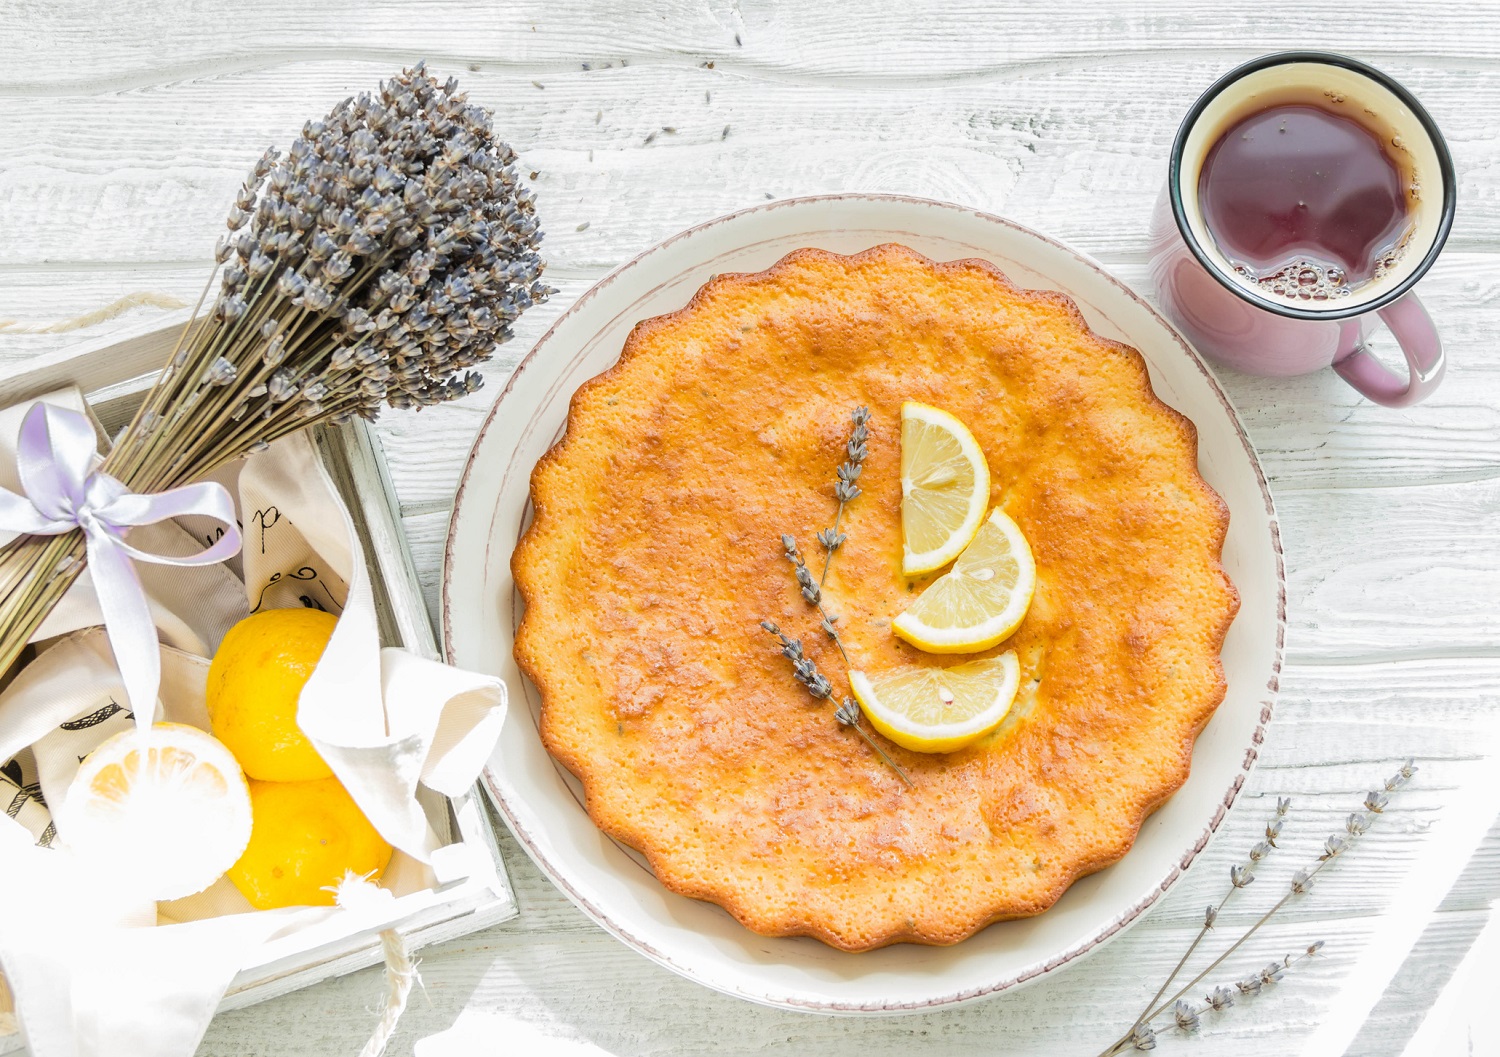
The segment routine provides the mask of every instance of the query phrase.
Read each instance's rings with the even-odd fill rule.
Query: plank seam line
[[[1413,664],[1431,662],[1500,661],[1500,648],[1477,646],[1468,648],[1436,647],[1421,647],[1353,653],[1319,653],[1288,651],[1286,657],[1287,667],[1315,668],[1355,667],[1388,664]]]
[[[1102,48],[1071,55],[1032,59],[929,76],[826,72],[793,69],[741,58],[735,52],[720,50],[658,50],[623,56],[630,66],[590,70],[595,75],[633,68],[684,68],[715,77],[729,73],[801,86],[847,87],[891,93],[968,84],[1004,83],[1024,76],[1089,70],[1107,62],[1126,64],[1195,60],[1227,69],[1237,61],[1261,54],[1265,48],[1197,47]],[[167,86],[184,81],[266,72],[278,66],[315,62],[410,63],[413,54],[406,48],[359,48],[291,47],[201,58],[179,64],[69,80],[0,82],[0,96],[89,96]],[[430,51],[425,54],[431,66],[442,73],[455,69],[509,72],[520,78],[584,74],[580,64],[619,63],[621,56],[597,54],[547,62],[524,62]],[[1482,54],[1415,53],[1396,47],[1367,46],[1360,49],[1365,58],[1477,72],[1500,69],[1500,59]],[[701,62],[712,59],[714,70],[703,69]]]

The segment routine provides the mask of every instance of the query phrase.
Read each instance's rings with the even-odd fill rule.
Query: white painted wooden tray
[[[792,1009],[847,1013],[915,1011],[976,998],[1028,982],[1092,950],[1137,920],[1205,847],[1253,765],[1277,689],[1284,622],[1284,578],[1275,512],[1255,455],[1218,383],[1183,339],[1142,300],[1092,261],[1020,225],[962,207],[908,198],[846,195],[776,202],[725,217],[676,236],[609,274],[564,314],[517,369],[482,429],[460,485],[445,556],[442,616],[449,661],[506,679],[518,708],[492,759],[486,778],[512,831],[544,872],[600,925],[648,957],[705,985],[749,1000]],[[512,549],[529,516],[528,477],[537,459],[561,436],[570,397],[579,384],[615,363],[629,329],[639,320],[680,308],[713,273],[764,269],[792,249],[810,245],[850,253],[886,241],[902,242],[938,260],[978,256],[992,261],[1020,286],[1064,291],[1074,298],[1097,333],[1134,345],[1145,356],[1156,393],[1198,426],[1200,471],[1228,502],[1232,520],[1223,560],[1243,602],[1223,650],[1229,695],[1197,743],[1190,780],[1143,828],[1133,849],[1119,864],[1076,883],[1052,909],[1034,919],[998,924],[951,948],[900,945],[865,954],[844,954],[811,939],[770,939],[750,933],[717,907],[671,894],[657,883],[638,854],[602,836],[584,812],[579,784],[548,756],[537,737],[537,692],[518,673],[510,650],[519,607],[508,566]]]
[[[438,659],[437,645],[412,564],[384,461],[374,434],[360,421],[341,427],[320,427],[313,432],[318,452],[348,506],[364,545],[384,645],[399,645],[419,655]],[[486,798],[476,789],[450,801],[423,788],[418,791],[436,830],[451,840],[438,887],[396,899],[389,921],[414,949],[473,932],[516,916],[516,903],[497,846]],[[187,316],[182,314],[126,334],[36,360],[27,370],[0,379],[0,407],[68,385],[79,387],[110,435],[125,425],[176,341]],[[382,961],[378,929],[341,935],[336,919],[319,928],[326,932],[311,949],[302,934],[267,943],[231,983],[219,1009],[241,1008]],[[0,1035],[0,1055],[21,1047],[19,1035]],[[371,1007],[378,1004],[378,995],[372,990]]]

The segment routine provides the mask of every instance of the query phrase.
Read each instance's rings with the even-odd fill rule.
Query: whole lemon
[[[369,822],[337,778],[299,782],[249,781],[253,825],[247,850],[226,875],[257,910],[302,905],[334,905],[334,892],[326,890],[337,885],[348,871],[377,880],[394,851]]]
[[[303,781],[330,777],[333,773],[296,722],[299,695],[322,654],[336,624],[336,617],[316,609],[292,608],[263,611],[243,619],[225,635],[209,668],[206,703],[214,735],[229,748],[249,778],[271,781]]]

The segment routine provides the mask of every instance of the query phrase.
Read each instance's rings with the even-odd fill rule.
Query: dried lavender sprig
[[[1275,846],[1275,841],[1290,810],[1291,798],[1278,797],[1274,816],[1265,828],[1266,840],[1251,848],[1248,864],[1230,866],[1230,886],[1217,905],[1210,905],[1206,908],[1203,925],[1174,968],[1142,1010],[1136,1022],[1137,1026],[1143,1023],[1158,1001],[1176,979],[1189,959],[1214,925],[1220,912],[1236,891],[1248,886],[1254,879],[1251,867],[1266,858]]]
[[[1236,995],[1251,997],[1257,995],[1267,986],[1281,981],[1286,973],[1302,962],[1316,955],[1325,944],[1319,939],[1300,952],[1285,955],[1281,961],[1272,963],[1229,986],[1216,986],[1204,996],[1201,1005],[1180,998],[1172,1005],[1173,1027],[1186,1034],[1195,1033],[1200,1027],[1202,1015],[1211,1012],[1222,1012],[1235,1005]]]
[[[835,495],[838,505],[833,526],[818,533],[817,538],[825,550],[824,565],[818,583],[820,589],[826,580],[834,554],[848,537],[840,531],[842,515],[847,504],[862,493],[857,484],[867,452],[869,409],[861,404],[851,413],[852,429],[845,446],[846,459],[836,470]]]
[[[836,625],[839,616],[829,613],[823,605],[820,585],[814,581],[797,547],[795,539],[789,534],[782,534],[781,541],[785,557],[792,564],[800,592],[805,600],[817,609],[821,618],[820,627],[837,648],[843,660],[846,672],[853,667]],[[901,778],[909,788],[913,785],[908,775],[878,744],[861,726],[857,707],[852,714],[852,720],[846,720],[841,712],[835,714],[841,724],[852,727]]]
[[[795,576],[802,596],[807,603],[821,608],[821,587],[812,577],[799,551],[794,537],[784,533],[780,538],[785,557],[793,567]]]
[[[823,604],[821,586],[814,581],[798,548],[794,537],[789,534],[782,534],[780,538],[785,556],[793,568],[800,592],[805,601],[817,608],[821,619],[820,627],[836,645],[847,667],[851,667],[849,658],[836,627],[838,616],[829,613]]]
[[[1173,1006],[1173,1014],[1176,1028],[1180,1031],[1187,1033],[1195,1033],[1200,1026],[1199,1010],[1186,1000],[1178,1000]]]
[[[1347,849],[1351,842],[1342,838],[1337,842],[1325,842],[1323,851],[1312,865],[1297,871],[1283,896],[1241,935],[1231,946],[1179,991],[1151,1010],[1132,1027],[1148,1024],[1208,976],[1274,916],[1293,896],[1305,894],[1310,891],[1312,879]],[[1375,790],[1367,794],[1363,803],[1368,814],[1353,813],[1346,821],[1345,829],[1350,837],[1357,837],[1366,831],[1376,815],[1382,814],[1390,801],[1385,792],[1393,792],[1405,786],[1419,769],[1412,758],[1408,758],[1393,776],[1385,781],[1383,790]],[[1127,1032],[1110,1047],[1101,1053],[1100,1057],[1112,1057],[1131,1043],[1131,1033]],[[1308,953],[1314,954],[1322,945],[1321,941],[1311,946]]]
[[[821,700],[827,700],[832,694],[832,687],[828,680],[818,671],[815,662],[805,656],[801,640],[787,637],[775,623],[763,619],[759,625],[778,640],[781,654],[792,662],[794,679],[806,688],[812,697]]]
[[[1255,997],[1267,986],[1280,982],[1286,973],[1303,961],[1316,955],[1324,947],[1324,941],[1318,940],[1300,952],[1286,955],[1281,961],[1272,963],[1234,983],[1232,987],[1220,985],[1205,994],[1201,1006],[1180,997],[1171,1002],[1172,1027],[1184,1034],[1195,1034],[1200,1028],[1202,1015],[1211,1012],[1222,1012],[1236,1005],[1236,997]],[[1149,1050],[1156,1046],[1156,1031],[1150,1026],[1152,1021],[1168,1010],[1165,1003],[1146,1021],[1139,1022],[1100,1057],[1117,1054],[1129,1047],[1139,1050]]]
[[[832,687],[810,658],[806,658],[801,640],[787,637],[776,624],[768,620],[760,620],[760,627],[778,640],[780,653],[792,662],[794,678],[817,700],[826,700],[831,697]],[[909,788],[913,784],[907,774],[861,726],[859,709],[847,695],[835,711],[835,718],[842,726],[851,727],[903,781]]]
[[[1205,996],[1205,1011],[1221,1012],[1233,1006],[1235,1002],[1234,991],[1224,986],[1217,986]]]
[[[901,779],[908,788],[914,787],[911,779],[900,765],[891,757],[880,746],[861,726],[861,713],[859,707],[851,698],[846,696],[835,713],[836,720],[842,725],[853,729]]]

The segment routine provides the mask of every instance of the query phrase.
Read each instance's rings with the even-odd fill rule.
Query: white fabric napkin
[[[280,954],[301,928],[327,942],[330,916],[347,918],[347,933],[357,933],[400,918],[399,898],[362,909],[254,912],[225,880],[198,896],[157,907],[125,906],[112,897],[108,878],[80,876],[44,805],[61,800],[83,757],[104,738],[133,725],[107,638],[85,573],[33,639],[41,652],[0,692],[0,800],[17,809],[0,818],[0,956],[34,1057],[184,1057],[191,1054],[230,980],[275,933]],[[506,704],[503,683],[380,646],[370,580],[354,525],[307,437],[298,433],[218,475],[236,499],[245,543],[240,561],[196,570],[137,564],[161,639],[162,681],[156,717],[209,728],[204,699],[208,663],[223,634],[250,611],[306,605],[338,616],[330,643],[299,699],[298,722],[382,836],[399,850],[385,881],[394,896],[417,898],[433,881],[426,864],[442,843],[418,800],[418,785],[451,796],[473,784],[499,735]],[[184,553],[209,526],[184,521],[134,529],[131,543],[170,553]],[[0,410],[0,484],[16,489],[15,444],[28,403]],[[84,411],[76,390],[44,396],[43,400]]]

